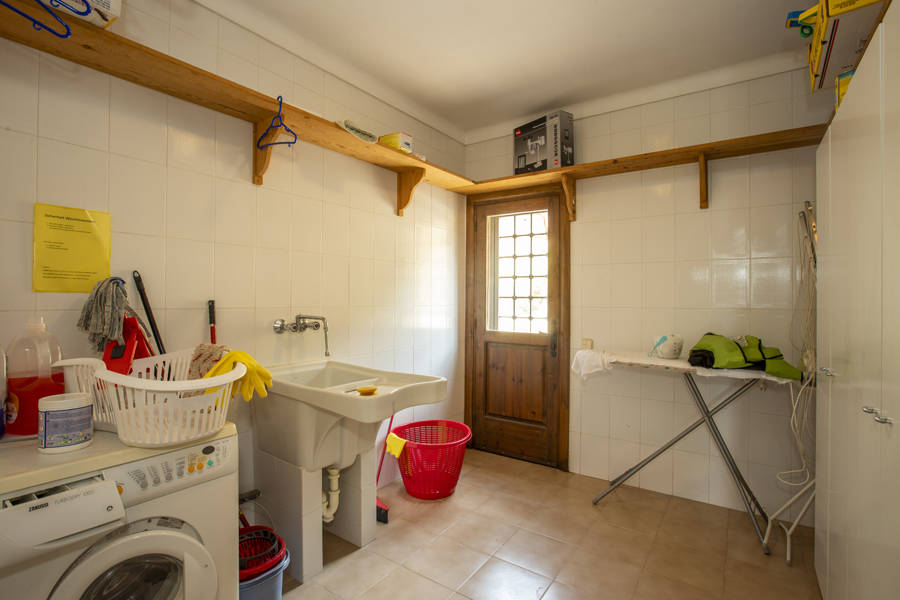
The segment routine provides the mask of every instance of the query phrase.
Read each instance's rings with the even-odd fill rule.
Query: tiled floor
[[[772,557],[762,554],[746,514],[625,486],[594,507],[589,500],[607,486],[605,482],[469,449],[456,494],[442,501],[421,502],[408,496],[399,481],[379,492],[390,508],[390,524],[378,526],[376,541],[359,550],[330,536],[325,547],[329,560],[324,572],[306,584],[285,592],[285,600],[429,600],[434,599],[471,600],[740,599],[821,599],[812,566],[812,532],[808,528],[795,533],[794,566],[784,564],[785,541],[779,528]]]

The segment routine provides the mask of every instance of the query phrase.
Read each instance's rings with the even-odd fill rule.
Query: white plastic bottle
[[[32,317],[26,324],[23,332],[13,339],[7,350],[7,376],[8,396],[6,404],[6,432],[10,434],[23,435],[36,435],[38,431],[38,404],[41,397],[64,393],[64,378],[61,370],[51,369],[51,365],[62,358],[61,348],[55,336],[48,331],[42,317]]]

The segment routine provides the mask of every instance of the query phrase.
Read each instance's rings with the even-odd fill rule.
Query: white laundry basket
[[[102,360],[94,358],[77,358],[58,361],[52,365],[63,369],[66,393],[83,392],[89,394],[93,402],[93,421],[95,429],[105,431],[116,432],[115,417],[111,407],[107,401],[106,396],[101,390],[102,382],[95,378],[96,370],[106,370],[106,365]]]
[[[126,375],[107,370],[104,363],[93,371],[95,382],[91,388],[97,390],[101,397],[94,405],[112,416],[120,440],[127,445],[142,447],[162,447],[182,444],[213,435],[224,426],[235,382],[246,374],[246,366],[238,362],[230,373],[206,379],[187,379],[193,349],[188,349],[152,357],[134,360],[130,374]]]

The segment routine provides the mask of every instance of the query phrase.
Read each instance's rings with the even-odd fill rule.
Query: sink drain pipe
[[[330,523],[334,520],[334,516],[338,508],[340,492],[339,485],[340,470],[335,468],[328,468],[327,471],[329,482],[329,491],[326,493],[323,489],[322,496],[322,518],[324,523]]]

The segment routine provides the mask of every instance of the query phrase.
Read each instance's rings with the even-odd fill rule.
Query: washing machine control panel
[[[146,501],[190,486],[235,472],[238,464],[238,446],[236,437],[228,437],[158,455],[154,457],[103,470],[104,480],[115,482],[118,492],[126,506]]]

